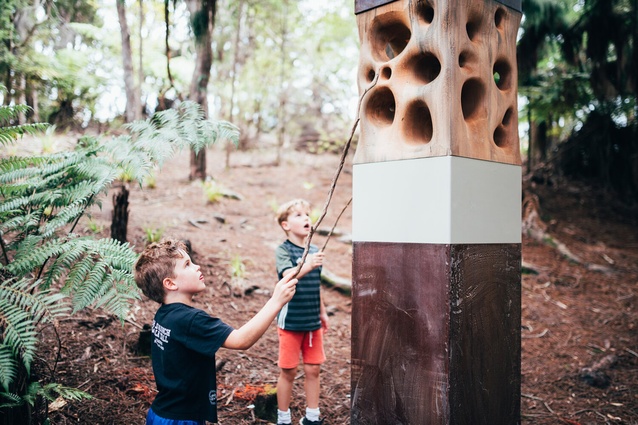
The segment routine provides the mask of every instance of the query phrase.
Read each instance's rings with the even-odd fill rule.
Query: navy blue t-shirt
[[[169,419],[217,422],[217,396],[215,366],[215,354],[233,330],[229,325],[199,309],[180,303],[172,303],[160,307],[156,313],[152,327],[153,338],[151,355],[153,370],[158,390],[158,393],[151,407],[157,415]]]

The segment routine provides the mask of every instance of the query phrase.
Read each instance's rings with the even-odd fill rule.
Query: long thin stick
[[[326,201],[321,214],[315,225],[311,227],[305,246],[303,255],[294,273],[293,278],[297,276],[302,268],[308,253],[312,238],[316,230],[325,216],[337,183],[338,178],[341,172],[346,159],[347,154],[357,127],[360,121],[360,110],[363,99],[368,92],[376,85],[380,74],[377,72],[371,85],[364,91],[360,97],[357,108],[357,118],[352,128],[350,136],[344,147],[341,157],[340,163],[333,179],[331,185]]]
[[[329,233],[325,242],[322,248],[321,247],[321,251],[324,251],[334,231],[339,220],[345,211],[352,201],[352,196],[340,213],[335,221],[335,222]]]

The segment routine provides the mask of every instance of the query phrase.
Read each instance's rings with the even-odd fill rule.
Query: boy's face
[[[175,286],[177,291],[181,293],[193,295],[202,292],[205,288],[205,282],[204,277],[200,270],[200,266],[193,263],[190,257],[186,252],[180,251],[182,253],[182,257],[177,259],[174,272],[175,276],[170,279]]]
[[[282,226],[285,231],[299,237],[305,237],[309,234],[311,227],[311,221],[309,215],[309,211],[301,207],[295,207],[290,213],[287,218],[287,220],[282,222]]]

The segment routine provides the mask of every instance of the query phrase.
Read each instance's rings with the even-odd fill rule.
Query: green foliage
[[[164,229],[160,228],[146,227],[144,230],[146,237],[146,243],[147,245],[152,243],[159,242],[161,239],[164,233]]]
[[[107,238],[81,237],[73,232],[77,223],[90,207],[100,203],[100,195],[105,194],[116,178],[125,172],[138,184],[170,155],[182,148],[202,149],[222,137],[237,141],[238,133],[230,124],[205,121],[199,105],[185,101],[177,110],[169,110],[156,114],[147,121],[136,122],[129,126],[130,134],[104,140],[94,137],[82,137],[73,150],[43,155],[0,157],[0,306],[0,326],[3,330],[3,338],[0,344],[0,382],[5,406],[33,405],[33,397],[84,397],[81,392],[49,384],[35,387],[32,381],[27,393],[20,393],[16,386],[21,374],[29,375],[38,340],[38,326],[89,307],[101,308],[124,319],[131,302],[141,294],[134,281],[132,270],[137,254],[129,244]],[[0,106],[0,139],[5,144],[16,141],[18,136],[46,126],[7,126],[24,108]]]
[[[154,173],[149,173],[144,180],[144,184],[147,188],[151,189],[155,189],[157,186],[157,181],[156,177]]]
[[[240,255],[235,255],[231,260],[230,267],[231,265],[231,278],[244,278],[246,273],[246,267]]]
[[[14,143],[17,139],[26,134],[37,134],[43,131],[47,128],[46,124],[37,123],[33,124],[17,125],[12,125],[17,119],[20,114],[26,114],[32,109],[25,105],[16,105],[12,106],[4,106],[0,108],[0,147]],[[0,85],[0,91],[4,91],[4,87]]]
[[[89,219],[86,225],[86,230],[90,231],[91,233],[98,234],[100,233],[104,230],[105,226],[101,224],[92,219]]]
[[[205,200],[209,203],[215,203],[219,201],[223,198],[224,194],[224,190],[219,184],[212,180],[202,182],[202,187],[204,194]]]
[[[66,387],[56,383],[51,383],[43,385],[38,382],[31,382],[23,395],[19,396],[15,394],[4,392],[0,392],[0,409],[18,407],[28,404],[29,406],[33,407],[37,398],[42,397],[49,401],[53,401],[60,397],[70,400],[92,399],[93,398],[90,394],[74,388]]]
[[[517,45],[520,93],[527,97],[525,116],[529,118],[532,138],[528,153],[529,167],[537,165],[554,167],[560,175],[583,179],[614,191],[623,198],[632,202],[638,199],[638,119],[636,80],[638,61],[638,33],[637,29],[638,2],[625,0],[570,0],[562,3],[549,0],[523,0],[522,36]]]
[[[315,208],[314,207],[310,213],[310,219],[312,224],[316,223],[321,215],[321,211],[319,209]]]

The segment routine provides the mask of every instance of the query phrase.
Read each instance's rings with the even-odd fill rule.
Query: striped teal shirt
[[[313,331],[321,328],[320,313],[320,292],[321,266],[314,269],[300,279],[297,285],[296,292],[292,299],[283,307],[277,317],[277,324],[282,329],[293,331]],[[304,248],[294,244],[287,240],[276,249],[276,266],[279,277],[281,280],[284,271],[297,266],[303,256]],[[310,245],[309,254],[318,252],[318,248],[314,245]]]

